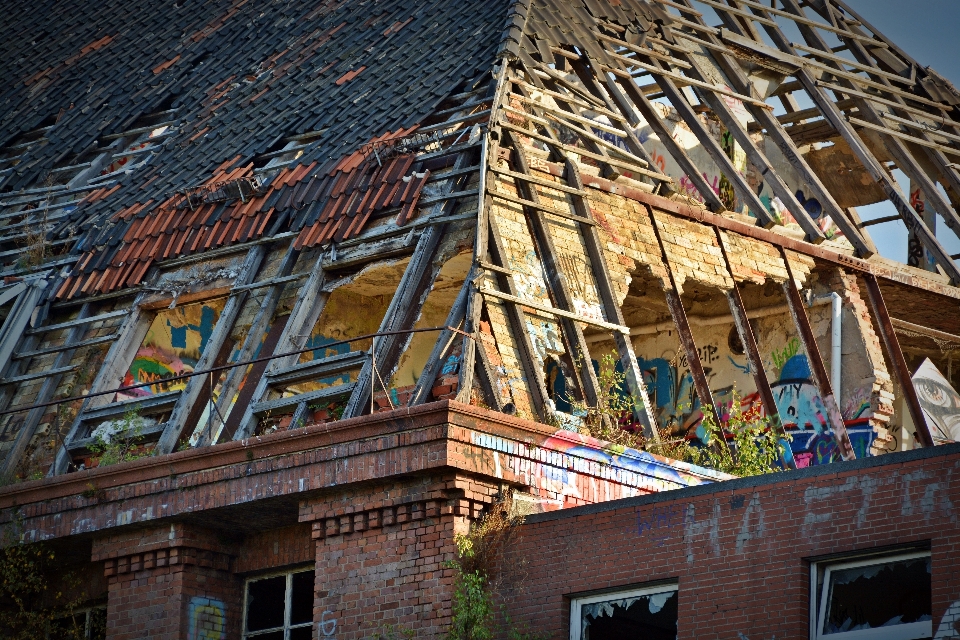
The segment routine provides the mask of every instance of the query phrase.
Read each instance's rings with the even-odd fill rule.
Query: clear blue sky
[[[960,0],[845,0],[848,5],[874,27],[893,41],[923,66],[931,66],[960,89],[960,40],[957,35],[960,30]],[[906,261],[906,231],[901,222],[895,222],[868,227],[869,231],[882,255],[902,262]],[[937,237],[951,254],[960,253],[960,240],[938,219]],[[894,207],[886,202],[857,209],[865,219],[895,214]],[[897,180],[906,180],[900,174]],[[900,182],[906,190],[906,182]]]

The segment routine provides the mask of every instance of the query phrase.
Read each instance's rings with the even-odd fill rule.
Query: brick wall
[[[239,636],[242,611],[242,580],[231,571],[231,545],[212,533],[178,524],[144,530],[127,531],[101,538],[94,542],[92,556],[94,562],[102,561],[108,582],[107,611],[107,636],[110,640],[169,639],[222,639]]]
[[[808,638],[809,560],[833,554],[928,541],[932,550],[933,629],[955,638],[954,621],[941,619],[960,610],[960,503],[960,445],[949,445],[781,474],[744,479],[528,517],[515,544],[502,562],[509,581],[503,593],[507,612],[517,622],[555,639],[567,638],[570,595],[669,580],[679,582],[679,637],[705,639]]]

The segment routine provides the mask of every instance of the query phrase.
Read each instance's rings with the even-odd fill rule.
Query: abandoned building
[[[452,618],[454,538],[496,507],[525,517],[497,561],[497,619],[532,638],[960,638],[960,365],[960,267],[942,242],[960,234],[960,92],[839,0],[533,0],[249,2],[56,3],[45,0],[31,10],[6,11],[0,123],[0,513],[4,546],[44,544],[81,583],[86,638],[259,639],[445,637]],[[737,411],[765,416],[785,445],[778,472],[746,479],[652,452],[662,442],[682,441],[735,454],[725,423]],[[606,430],[626,430],[649,447],[612,445],[587,429],[585,415],[614,397],[627,409],[597,418]],[[869,233],[882,225],[906,227],[908,265],[880,256]],[[863,219],[857,209],[885,202],[896,215]]]

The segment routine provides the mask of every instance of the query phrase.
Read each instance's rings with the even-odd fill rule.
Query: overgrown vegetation
[[[46,638],[52,629],[56,629],[55,638],[67,640],[82,640],[85,632],[81,616],[73,616],[82,601],[82,595],[69,595],[67,591],[81,593],[76,588],[78,581],[70,574],[64,575],[62,567],[57,566],[55,553],[42,543],[26,544],[23,538],[22,522],[17,520],[5,530],[0,551],[0,637],[10,640],[34,640]],[[62,588],[53,587],[50,577],[56,575]]]
[[[454,588],[451,616],[451,625],[447,635],[448,640],[492,640],[500,631],[512,640],[539,640],[541,636],[519,629],[502,610],[498,624],[495,600],[499,585],[497,567],[505,549],[511,545],[522,518],[510,515],[510,501],[503,501],[494,504],[484,516],[472,525],[468,533],[455,535],[456,554],[454,559],[446,564],[454,571]]]
[[[105,466],[142,458],[152,455],[144,446],[144,438],[143,433],[144,421],[141,417],[137,408],[132,408],[126,412],[122,418],[114,423],[113,431],[99,433],[94,436],[94,442],[88,447],[98,466]]]
[[[779,429],[773,418],[765,416],[756,408],[745,411],[741,405],[739,396],[736,392],[722,431],[732,436],[732,447],[725,442],[703,442],[703,446],[695,446],[684,438],[672,437],[667,430],[659,429],[660,442],[648,441],[636,425],[631,424],[635,399],[626,393],[625,374],[617,370],[617,356],[615,352],[601,356],[597,376],[600,388],[597,406],[591,406],[580,400],[571,400],[573,414],[582,418],[580,433],[608,442],[619,448],[632,448],[695,464],[741,477],[768,473],[782,470],[779,461],[791,438]],[[709,411],[704,413],[701,425],[711,441],[720,432],[715,415]]]

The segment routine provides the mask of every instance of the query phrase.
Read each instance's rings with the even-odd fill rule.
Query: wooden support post
[[[24,453],[27,449],[43,416],[48,412],[52,411],[59,416],[59,406],[53,407],[40,407],[29,410],[19,429],[12,447],[8,452],[0,468],[0,479],[9,480],[12,476]],[[45,378],[37,395],[31,403],[35,405],[46,403],[52,399],[62,379],[62,374],[55,374]],[[57,369],[68,366],[76,350],[69,348],[58,353],[51,368]],[[84,324],[80,324],[71,328],[66,337],[65,344],[80,342],[88,327]],[[78,319],[83,319],[89,317],[91,307],[90,303],[84,303],[79,312]],[[51,430],[60,428],[58,417],[55,426]],[[58,431],[55,438],[59,439],[60,435]]]
[[[720,230],[714,227],[726,268],[735,284],[726,294],[736,330],[743,346],[749,367],[752,374],[766,414],[771,420],[773,429],[784,436],[783,444],[788,450],[781,455],[781,463],[787,468],[796,469],[796,463],[793,457],[783,424],[765,371],[752,326],[750,325],[747,311],[744,305],[735,279],[732,275],[732,270]]]
[[[857,102],[858,111],[880,128],[884,143],[897,165],[926,196],[933,209],[940,214],[947,226],[960,238],[960,217],[913,156],[910,150],[902,140],[890,133],[887,123],[868,100],[860,98]],[[955,195],[960,196],[960,176],[950,160],[938,149],[925,146],[924,150],[943,178],[945,188],[955,191]],[[878,68],[860,40],[855,37],[839,36],[856,58],[865,65]],[[830,49],[819,33],[807,25],[799,24],[800,31],[810,46],[830,54]],[[886,77],[879,76],[877,81],[891,90],[885,98],[906,107],[906,103]],[[787,0],[783,3],[786,10],[795,13],[802,11],[794,0]],[[864,34],[856,25],[848,25],[847,29],[855,36]],[[917,134],[922,140],[930,141],[928,134],[922,128]],[[840,77],[839,82],[856,89],[854,84]],[[912,121],[911,113],[903,112],[902,116]],[[840,65],[830,62],[831,66],[841,69]]]
[[[97,393],[121,386],[124,376],[149,329],[152,315],[142,310],[141,306],[147,294],[141,293],[133,302],[129,313],[118,332],[118,336],[109,349],[90,389],[90,393]],[[82,427],[84,413],[113,402],[113,395],[103,395],[85,399],[47,475],[58,475],[66,472],[72,460],[68,448],[74,440],[82,436],[78,433]]]
[[[889,316],[878,281],[873,274],[864,273],[862,276],[866,283],[868,296],[875,318],[880,329],[880,334],[887,352],[892,361],[894,373],[903,393],[911,418],[917,430],[916,434],[918,439],[923,447],[933,447],[934,443],[922,409],[906,362]]]
[[[430,286],[438,271],[433,264],[446,225],[436,225],[424,230],[377,332],[396,331],[411,327],[419,312],[424,293]],[[371,349],[371,356],[362,367],[355,386],[343,414],[343,419],[360,416],[369,409],[371,395],[376,378],[373,368],[374,361],[384,385],[389,384],[389,376],[395,366],[400,353],[400,345],[407,343],[410,336],[389,335],[376,338]]]
[[[845,460],[852,460],[856,457],[833,393],[828,376],[814,334],[804,307],[804,302],[797,287],[786,252],[782,247],[778,247],[788,275],[782,286],[786,295],[786,301],[808,358],[811,375],[827,414],[826,418],[833,431],[835,441],[841,456]]]
[[[318,319],[329,296],[322,289],[326,275],[323,269],[323,255],[318,255],[307,280],[301,288],[300,293],[292,311],[272,346],[264,345],[264,354],[276,352],[293,351],[303,348],[307,341],[309,332]],[[226,435],[235,440],[249,437],[256,428],[257,420],[251,409],[253,405],[263,400],[268,390],[268,378],[264,373],[281,371],[296,363],[298,356],[289,356],[273,360],[252,370],[244,388],[256,384],[245,405],[241,407],[239,398],[238,405],[228,418],[225,429]],[[243,411],[239,423],[235,423],[234,412]],[[276,324],[270,334],[274,334]]]
[[[535,74],[531,72],[532,68],[538,67],[537,63],[523,51],[521,57],[527,74],[533,84],[543,87],[546,83]],[[586,149],[605,158],[609,157],[606,149],[586,135],[579,135],[580,139]],[[622,175],[620,171],[609,163],[601,161],[601,176],[613,180]],[[576,115],[575,109],[567,102],[555,97],[557,104],[561,110]],[[585,131],[584,125],[578,122],[570,122],[567,127],[574,132],[579,134]],[[556,94],[556,82],[550,83]],[[551,130],[550,135],[554,137]]]
[[[475,344],[471,352],[473,356],[469,363],[465,357],[461,365],[460,382],[456,399],[460,402],[469,403],[475,374],[480,373],[479,381],[484,394],[484,398],[490,408],[501,412],[505,404],[499,391],[498,379],[483,345],[475,343],[480,338],[463,338]],[[470,282],[470,310],[466,318],[465,331],[475,337],[479,335],[479,324],[483,302],[483,296]]]
[[[654,73],[655,80],[678,113],[700,142],[702,147],[710,156],[719,169],[735,188],[738,199],[745,204],[765,228],[771,228],[777,224],[757,195],[753,191],[711,134],[707,130],[672,79],[666,75]],[[662,69],[662,65],[656,58],[650,58],[651,65],[658,69]]]
[[[524,207],[528,224],[535,241],[538,255],[543,264],[548,288],[554,307],[569,311],[574,311],[573,300],[558,261],[557,254],[546,218],[542,211],[529,207]],[[588,346],[580,325],[573,320],[562,316],[557,316],[557,322],[561,325],[568,352],[576,365],[578,382],[584,395],[584,399],[592,408],[597,406],[602,395],[596,373],[593,367]],[[509,131],[504,131],[502,135],[508,146],[512,147],[517,175],[529,176],[530,172],[523,148]],[[535,203],[540,204],[538,193],[533,183],[516,178],[516,186],[522,197]]]
[[[661,119],[658,112],[632,79],[624,79],[617,77],[618,83],[643,116],[654,132],[700,194],[709,209],[716,214],[725,211],[726,207],[703,176],[694,162],[687,156],[686,152],[673,138],[672,133]]]
[[[265,294],[258,311],[246,334],[242,346],[233,359],[236,362],[251,359],[261,347],[264,335],[269,328],[281,294],[287,283],[278,283],[269,288]],[[214,427],[214,417],[227,414],[231,409],[231,404],[247,374],[247,367],[235,367],[228,371],[222,385],[215,409],[208,418],[207,426],[197,442],[196,447],[206,446],[217,442],[219,434]],[[281,278],[289,276],[300,253],[291,242],[282,259],[275,277]],[[243,410],[238,406],[234,406],[234,410]]]
[[[381,323],[379,332],[394,331],[411,328],[419,314],[426,293],[440,269],[433,264],[447,225],[441,224],[428,227],[422,232],[414,252]],[[384,387],[389,384],[391,375],[399,360],[404,345],[409,344],[411,334],[384,336],[376,339],[371,349],[371,358],[362,367],[355,386],[343,414],[343,418],[357,417],[369,408],[374,386],[374,361]],[[458,172],[470,164],[470,151],[460,153],[453,167],[454,172]],[[443,189],[446,194],[455,192],[459,183],[466,179],[466,174],[460,173],[448,182]],[[441,216],[455,208],[459,199],[450,199],[441,203],[434,215]],[[484,200],[481,194],[478,206],[482,209]]]
[[[422,370],[416,386],[410,397],[408,405],[413,406],[422,404],[429,399],[432,386],[434,381],[442,369],[447,352],[457,336],[455,332],[445,329],[439,333],[432,350]],[[445,326],[457,328],[461,326],[464,320],[474,270],[471,269],[446,318]]]
[[[672,317],[694,381],[694,386],[701,403],[701,411],[705,416],[709,411],[714,419],[718,433],[713,434],[718,438],[716,445],[718,451],[726,451],[732,458],[732,453],[726,443],[721,422],[698,351],[676,284],[666,251],[663,245],[653,210],[645,205],[661,253],[661,258],[668,274],[669,287],[665,292],[667,305]]]
[[[547,401],[549,397],[545,384],[544,373],[535,367],[536,354],[522,309],[516,304],[508,303],[504,305],[510,324],[510,330],[520,352],[521,365],[527,380],[527,385],[533,404],[533,409],[541,419],[548,419]],[[488,221],[490,233],[490,252],[493,263],[501,267],[510,268],[507,256],[495,217],[491,215]],[[518,297],[519,293],[512,277],[496,271],[493,277],[498,281],[498,290],[507,292],[511,296]]]
[[[157,444],[155,450],[158,455],[172,452],[186,429],[190,426],[187,419],[204,388],[206,381],[204,376],[197,376],[188,380],[175,405]],[[224,307],[197,363],[194,369],[207,369],[213,366],[232,330],[234,322],[239,314],[248,295],[248,290],[242,289],[231,293]],[[250,249],[233,283],[234,288],[249,284],[256,278],[265,253],[265,245],[259,244]]]
[[[752,140],[746,130],[731,110],[724,99],[711,91],[705,89],[696,91],[720,120],[746,154],[747,158],[760,172],[763,178],[805,232],[805,240],[814,244],[821,244],[826,238],[815,222],[783,181],[772,164]],[[684,60],[688,62],[697,78],[707,83],[708,79],[694,55],[685,55]]]
[[[618,358],[624,372],[626,385],[634,404],[633,409],[634,419],[643,426],[644,436],[648,441],[660,443],[660,436],[650,403],[646,388],[630,336],[615,330],[612,334],[618,353]],[[625,326],[625,321],[613,287],[607,262],[596,226],[592,224],[580,224],[579,228],[592,268],[592,275],[603,307],[606,321]],[[565,173],[569,185],[584,192],[583,181],[576,163],[566,158]],[[585,221],[593,222],[593,216],[586,199],[574,194],[573,200],[576,213]]]

